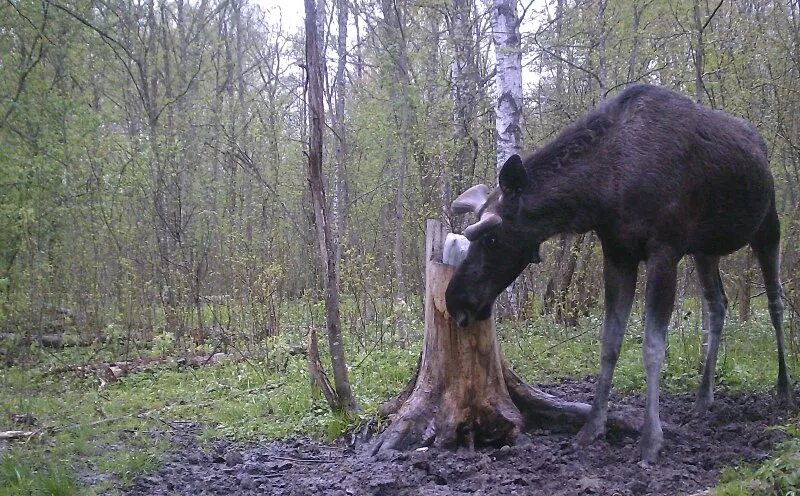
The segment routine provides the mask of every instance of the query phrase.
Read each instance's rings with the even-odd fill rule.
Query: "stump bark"
[[[450,448],[513,444],[525,428],[535,425],[548,427],[581,426],[591,409],[589,404],[562,400],[527,384],[513,371],[505,359],[497,341],[494,318],[476,322],[465,328],[459,328],[446,309],[444,293],[456,267],[442,263],[442,246],[446,233],[440,222],[428,220],[426,232],[425,333],[422,351],[417,370],[405,389],[381,407],[380,413],[392,421],[373,446],[373,454],[431,446]],[[629,432],[636,432],[630,420],[620,416],[609,415],[609,426]]]

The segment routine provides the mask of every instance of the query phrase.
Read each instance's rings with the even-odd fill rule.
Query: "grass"
[[[791,438],[780,445],[772,457],[758,466],[743,466],[730,468],[723,471],[720,483],[716,489],[717,496],[768,496],[772,495],[793,496],[800,494],[800,437],[796,431]]]
[[[23,495],[66,496],[78,494],[78,484],[65,463],[51,462],[44,465],[31,466],[17,456],[12,455],[4,455],[0,463],[0,494],[10,496]]]
[[[19,429],[9,419],[12,414],[31,413],[37,418],[37,427],[59,428],[24,442],[11,443],[9,451],[0,453],[3,463],[0,475],[0,496],[100,493],[116,482],[127,485],[135,475],[155,469],[169,444],[167,423],[177,420],[190,420],[203,426],[202,439],[207,441],[222,438],[238,441],[254,441],[298,435],[307,435],[328,439],[339,437],[359,419],[346,419],[329,411],[323,399],[312,390],[306,374],[304,357],[273,357],[269,363],[262,359],[197,368],[164,367],[131,375],[100,389],[96,378],[81,378],[72,373],[42,377],[41,371],[55,363],[82,363],[84,359],[77,350],[66,350],[55,355],[40,353],[37,366],[16,366],[3,369],[0,383],[0,430]],[[403,387],[416,364],[418,349],[402,350],[373,351],[369,356],[352,356],[352,363],[362,363],[351,371],[351,379],[365,417],[373,414],[378,403]],[[114,477],[91,478],[92,474],[104,473]],[[45,483],[53,484],[52,492],[43,488]]]
[[[96,494],[129,483],[135,475],[154,470],[170,446],[168,423],[179,420],[195,422],[202,426],[201,438],[205,441],[221,438],[245,442],[299,435],[333,439],[373,413],[379,403],[404,386],[416,364],[420,344],[405,350],[391,348],[360,352],[350,350],[351,382],[363,411],[359,419],[347,419],[330,412],[323,399],[312,390],[305,369],[305,358],[284,352],[295,344],[287,335],[271,341],[269,357],[251,357],[248,361],[197,368],[163,367],[129,376],[101,388],[95,377],[80,377],[74,373],[43,376],[40,371],[56,364],[111,360],[114,352],[100,349],[67,349],[54,354],[36,349],[31,350],[32,362],[0,369],[0,430],[19,428],[9,420],[11,414],[32,413],[41,427],[59,427],[27,441],[10,444],[5,452],[0,451],[0,496]],[[567,376],[580,378],[596,372],[599,356],[599,318],[589,317],[577,328],[564,329],[542,320],[499,324],[498,331],[505,353],[518,371],[531,382],[548,382]],[[776,371],[773,334],[766,315],[757,315],[746,325],[728,324],[720,355],[717,384],[734,391],[762,391],[773,387]],[[790,473],[800,452],[798,431],[787,428],[794,438],[762,466],[728,469],[720,487],[724,494],[747,494],[734,491],[755,487],[753,480],[771,487],[798,488],[797,476]],[[700,343],[697,331],[671,332],[662,385],[669,392],[693,391],[697,386]],[[641,360],[641,322],[631,322],[615,376],[615,388],[622,392],[642,392],[644,383]]]
[[[557,327],[540,320],[497,326],[505,354],[520,373],[531,382],[549,382],[568,376],[579,378],[596,373],[599,365],[601,318],[592,316],[585,319],[577,329],[566,329]],[[766,315],[757,314],[745,326],[732,319],[726,325],[717,366],[716,386],[734,391],[763,391],[774,387],[777,376],[777,362],[773,330]],[[662,375],[662,390],[675,393],[695,390],[699,383],[699,365],[701,361],[701,335],[696,330],[671,330]],[[645,382],[641,350],[643,325],[640,319],[634,315],[629,324],[614,377],[614,388],[621,393],[644,392]]]

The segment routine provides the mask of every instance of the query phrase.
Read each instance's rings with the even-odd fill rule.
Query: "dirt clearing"
[[[245,446],[219,442],[206,451],[197,446],[192,428],[176,429],[175,438],[181,447],[173,453],[156,473],[136,477],[126,495],[184,495],[241,494],[296,495],[436,495],[469,494],[501,495],[518,494],[576,495],[581,494],[624,495],[672,495],[691,494],[715,485],[722,467],[763,460],[785,435],[769,426],[781,423],[786,414],[769,394],[749,394],[733,395],[720,393],[706,418],[697,419],[692,415],[693,395],[662,395],[661,404],[662,418],[665,424],[665,447],[658,466],[646,467],[640,465],[636,438],[612,434],[584,450],[572,446],[573,433],[556,433],[541,429],[530,431],[525,442],[515,446],[454,452],[431,449],[396,454],[388,460],[377,460],[369,455],[369,443],[354,448],[343,444],[331,445],[304,439]],[[547,392],[578,401],[590,401],[592,388],[590,380],[565,382],[541,387]],[[644,402],[643,396],[614,397],[611,408],[634,408],[640,413]]]

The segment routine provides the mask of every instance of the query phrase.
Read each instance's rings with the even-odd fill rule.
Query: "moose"
[[[728,302],[718,268],[721,257],[749,244],[761,268],[768,299],[768,308],[777,341],[779,371],[777,385],[779,401],[789,407],[792,401],[784,348],[782,289],[779,258],[780,228],[766,146],[756,130],[745,120],[705,107],[673,91],[650,85],[632,85],[561,131],[553,140],[523,160],[516,154],[507,159],[498,175],[498,188],[491,192],[484,184],[471,187],[452,203],[453,214],[477,213],[478,221],[462,231],[471,245],[446,289],[446,309],[460,327],[491,316],[493,301],[531,263],[540,262],[539,244],[558,233],[595,231],[601,243],[603,256],[604,302],[600,365],[590,414],[575,440],[584,446],[605,435],[610,387],[634,297],[639,263],[646,265],[644,360],[647,386],[645,414],[639,448],[643,463],[655,463],[664,441],[659,414],[659,384],[667,331],[675,299],[677,266],[682,257],[690,254],[696,267],[709,324],[708,347],[694,411],[702,415],[713,401],[714,371]]]

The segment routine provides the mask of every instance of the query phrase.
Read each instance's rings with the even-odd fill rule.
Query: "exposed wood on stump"
[[[451,448],[462,446],[472,448],[476,445],[500,445],[513,443],[526,425],[571,426],[582,424],[591,409],[589,404],[565,401],[528,385],[508,366],[497,341],[494,320],[478,321],[466,328],[459,328],[446,311],[444,292],[456,268],[440,262],[445,231],[440,222],[428,220],[426,243],[425,334],[422,353],[416,373],[407,387],[399,394],[381,407],[380,413],[391,418],[391,424],[378,439],[372,450],[375,454],[395,450],[403,450],[432,445]],[[609,416],[610,426],[627,431],[635,431],[634,427],[622,417]]]

